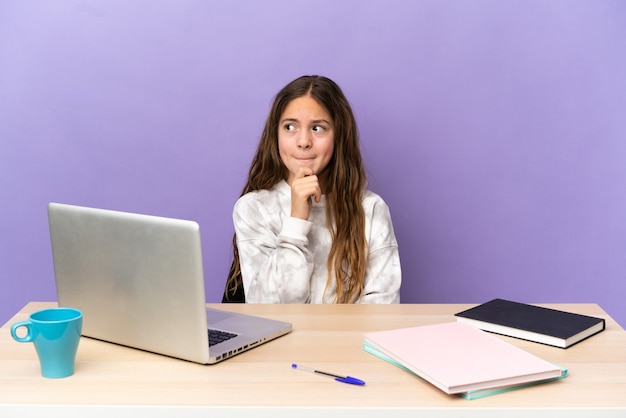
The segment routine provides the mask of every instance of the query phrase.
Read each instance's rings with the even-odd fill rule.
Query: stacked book
[[[437,324],[366,333],[362,349],[374,355],[422,378],[446,393],[462,396],[467,399],[474,399],[542,383],[558,380],[567,377],[568,370],[536,356],[488,332],[482,330],[487,328],[482,322],[465,323],[464,319],[471,315],[471,310],[457,313],[457,321]],[[568,346],[600,331],[591,325],[591,330],[576,332],[573,339],[562,334]],[[498,327],[497,332],[508,335],[517,334]],[[516,305],[518,309],[529,309],[534,312],[534,306],[526,305],[521,307]],[[485,308],[494,314],[494,307],[492,303]],[[504,303],[497,306],[505,306],[511,310],[511,305]],[[507,317],[512,315],[510,310],[505,310]],[[479,305],[473,312],[482,311]],[[600,321],[604,330],[603,319],[594,318]],[[531,339],[528,335],[524,334],[522,338]],[[555,315],[552,311],[546,315]]]

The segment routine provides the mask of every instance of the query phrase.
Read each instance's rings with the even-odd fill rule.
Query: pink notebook
[[[458,322],[431,325],[376,332],[365,334],[365,343],[369,348],[369,352],[376,354],[376,351],[426,380],[448,394],[452,394],[517,385],[562,377],[562,369],[493,335],[467,324]]]

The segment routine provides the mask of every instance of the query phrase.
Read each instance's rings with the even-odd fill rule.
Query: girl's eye
[[[321,132],[325,130],[326,129],[322,126],[320,125],[316,125],[311,129],[315,132]]]
[[[296,129],[295,125],[291,124],[285,124],[284,127],[285,131],[294,131]]]

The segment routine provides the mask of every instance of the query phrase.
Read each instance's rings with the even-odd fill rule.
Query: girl
[[[252,303],[399,303],[401,272],[398,249],[388,207],[381,197],[366,189],[366,177],[360,152],[357,128],[351,107],[340,88],[329,78],[318,76],[303,76],[291,82],[278,93],[269,114],[240,199],[236,202],[233,213],[235,233],[233,240],[234,260],[226,287],[225,301],[237,293],[245,292],[245,301]]]

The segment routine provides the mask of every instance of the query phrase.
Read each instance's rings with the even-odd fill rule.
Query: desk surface
[[[155,416],[206,416],[209,409],[235,416],[248,415],[252,406],[257,416],[292,417],[294,413],[305,417],[340,409],[347,415],[379,416],[382,408],[387,418],[423,414],[442,417],[453,416],[500,416],[506,408],[507,417],[526,416],[530,407],[534,414],[554,414],[554,408],[567,409],[569,416],[607,416],[626,416],[626,332],[596,304],[562,304],[545,306],[606,318],[606,330],[568,349],[562,349],[506,337],[500,337],[543,358],[568,368],[570,375],[566,379],[471,401],[445,394],[426,382],[361,350],[364,332],[454,321],[454,313],[475,305],[450,304],[354,305],[209,305],[217,308],[264,316],[293,323],[292,333],[215,365],[207,366],[174,359],[83,337],[79,346],[75,376],[58,380],[42,378],[33,345],[15,342],[9,334],[10,323],[26,319],[30,312],[56,304],[35,301],[25,307],[0,329],[0,416],[35,416],[43,412],[48,416],[80,416],[89,410],[91,416],[109,415],[112,407],[119,411],[148,412]],[[352,386],[290,369],[293,362],[359,377],[367,382],[366,386]]]

